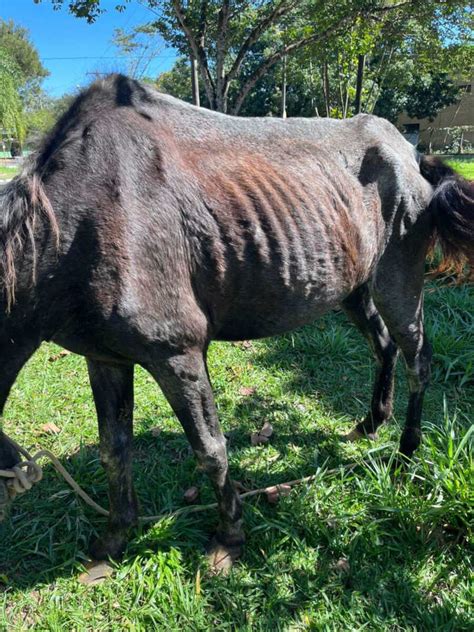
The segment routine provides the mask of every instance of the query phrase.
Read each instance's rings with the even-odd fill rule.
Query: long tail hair
[[[436,157],[422,156],[420,163],[420,172],[430,183],[436,187],[429,205],[429,210],[433,216],[435,227],[435,239],[440,245],[443,255],[443,270],[454,269],[460,276],[466,265],[470,268],[469,279],[474,279],[474,181],[470,181],[457,174],[440,159]]]
[[[11,311],[11,307],[15,302],[17,283],[17,271],[16,266],[18,259],[24,251],[26,244],[30,245],[32,253],[31,264],[32,268],[31,273],[32,282],[36,283],[37,254],[36,250],[35,231],[38,220],[45,218],[49,225],[56,247],[59,241],[59,231],[57,221],[49,200],[43,188],[41,180],[34,170],[34,161],[26,165],[22,173],[6,185],[0,188],[0,285],[3,289],[7,313]]]

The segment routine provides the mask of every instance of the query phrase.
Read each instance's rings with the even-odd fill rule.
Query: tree
[[[40,86],[41,80],[49,74],[47,70],[42,65],[37,51],[31,42],[27,30],[11,21],[0,20],[0,127],[10,138],[13,134],[17,140],[22,144],[27,131],[26,113],[32,111],[42,92]]]
[[[373,96],[368,97],[367,109],[394,121],[403,109],[412,117],[434,119],[439,110],[453,103],[458,99],[460,92],[453,80],[470,72],[474,60],[472,46],[464,41],[468,36],[468,22],[463,11],[458,11],[456,16],[452,15],[448,31],[443,15],[434,14],[431,20],[419,21],[411,21],[407,24],[404,37],[387,37],[369,62],[369,66],[375,67],[385,66],[384,71],[373,73],[372,90]],[[381,64],[380,53],[391,60],[389,64]],[[369,68],[369,75],[373,71]]]
[[[193,95],[192,77],[189,71],[189,61],[184,57],[180,57],[176,61],[171,70],[161,73],[156,80],[151,80],[151,83],[159,90],[188,102],[192,103],[196,101],[195,95]],[[199,101],[207,105],[205,92],[201,85],[200,92]]]
[[[358,19],[383,15],[390,11],[407,8],[416,8],[427,3],[420,0],[357,0],[255,0],[148,0],[147,4],[154,16],[153,27],[184,56],[190,57],[198,66],[210,107],[224,112],[228,110],[228,96],[233,82],[239,84],[232,108],[234,114],[239,112],[252,89],[276,64],[315,42],[321,43],[344,33]],[[67,4],[71,12],[93,22],[105,9],[99,0],[70,0]],[[273,44],[262,53],[252,73],[243,79],[243,66],[247,59],[254,57],[261,39],[271,32]],[[66,0],[52,0],[54,6],[61,6]],[[431,0],[431,4],[444,4],[444,0]],[[115,7],[122,11],[127,4],[121,3]]]
[[[0,131],[10,140],[13,134],[22,143],[25,133],[25,128],[22,103],[19,94],[18,88],[21,81],[21,74],[15,62],[5,50],[0,47]]]
[[[466,6],[463,0],[184,0],[143,0],[154,20],[129,34],[122,34],[126,45],[134,44],[146,32],[150,37],[160,33],[167,43],[177,49],[184,60],[188,58],[193,102],[202,101],[203,91],[199,89],[195,72],[199,70],[208,108],[236,114],[255,110],[255,94],[262,98],[270,84],[280,95],[283,82],[290,112],[291,72],[292,61],[309,52],[310,70],[306,73],[312,84],[320,87],[324,99],[317,105],[314,95],[309,100],[313,107],[329,116],[348,116],[357,111],[372,111],[379,100],[386,94],[391,64],[405,56],[416,55],[402,49],[410,46],[412,26],[423,29],[428,42],[458,40],[466,25]],[[97,19],[107,6],[99,0],[51,0],[56,8],[66,3],[71,12],[90,21]],[[185,65],[182,60],[176,71],[180,77]],[[266,95],[266,107],[271,103],[272,113],[274,100]],[[275,83],[285,64],[288,71]],[[114,7],[124,11],[127,0]],[[427,45],[424,51],[425,56],[430,57]],[[423,49],[418,38],[417,48]]]
[[[76,96],[76,94],[66,94],[58,98],[54,98],[42,91],[35,95],[33,103],[25,109],[24,115],[26,131],[26,139],[29,145],[36,145],[41,138],[52,128],[56,121],[68,108]]]
[[[31,42],[29,38],[28,30],[16,24],[11,20],[7,21],[0,20],[0,48],[7,52],[11,60],[13,61],[22,80],[22,85],[27,86],[34,82],[40,81],[49,75],[49,72],[41,63],[37,50]]]

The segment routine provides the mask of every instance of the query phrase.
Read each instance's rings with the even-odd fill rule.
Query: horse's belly
[[[266,337],[280,334],[309,323],[325,313],[337,307],[353,288],[353,284],[344,279],[333,279],[331,283],[322,281],[309,281],[289,287],[281,286],[274,282],[260,283],[256,280],[246,293],[240,289],[223,314],[215,319],[214,338],[224,340],[239,340]]]

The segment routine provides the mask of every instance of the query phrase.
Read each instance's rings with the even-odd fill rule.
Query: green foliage
[[[14,63],[21,77],[21,84],[26,83],[47,77],[49,73],[44,67],[41,62],[37,51],[30,41],[28,30],[16,24],[11,20],[7,22],[0,19],[0,48],[7,52],[9,56]]]
[[[7,136],[14,135],[20,142],[24,140],[25,132],[25,124],[23,110],[23,106],[19,94],[19,86],[21,82],[21,73],[15,62],[10,56],[6,50],[0,48],[0,130],[3,129]]]
[[[405,108],[408,115],[413,118],[427,118],[432,122],[439,110],[458,101],[460,90],[446,74],[433,74],[428,77],[423,78],[412,86],[407,95],[407,100]]]
[[[105,3],[100,0],[51,0],[54,9],[61,9],[64,4],[67,5],[70,12],[80,18],[86,19],[88,23],[92,23],[96,21],[96,19],[106,11],[104,7]],[[114,9],[120,12],[124,11],[130,0],[123,0],[123,2],[112,5]],[[40,4],[42,0],[33,0],[35,4]]]
[[[432,121],[440,110],[456,102],[459,98],[461,91],[445,73],[422,74],[417,72],[409,74],[414,67],[409,61],[399,65],[400,70],[405,70],[404,81],[387,85],[383,88],[375,106],[374,112],[394,122],[400,112],[406,111],[409,116],[415,118],[427,118]]]
[[[66,94],[58,98],[49,97],[43,90],[39,89],[36,93],[30,93],[28,102],[28,106],[25,112],[26,129],[27,141],[30,146],[35,146],[47,132],[51,129],[58,119],[67,109],[76,95],[74,94]]]
[[[454,169],[464,177],[471,180],[474,180],[474,162],[470,160],[462,160],[450,160],[449,162],[450,166]]]
[[[354,114],[356,94],[361,96],[362,111],[372,112],[376,107],[392,119],[409,104],[414,112],[433,117],[439,109],[454,101],[456,92],[445,76],[466,72],[473,49],[468,43],[471,16],[463,0],[439,0],[396,2],[381,0],[338,1],[306,0],[265,0],[258,2],[247,0],[198,0],[190,2],[146,0],[154,19],[149,23],[131,31],[118,33],[116,41],[124,51],[143,51],[152,39],[160,36],[186,59],[192,54],[197,61],[201,75],[203,101],[209,108],[249,115],[279,114],[281,109],[282,59],[287,58],[288,72],[287,112],[291,115],[317,112],[337,117],[345,117]],[[110,6],[98,0],[52,0],[54,6],[66,5],[78,16],[93,21]],[[185,66],[182,59],[176,68],[159,80],[163,89],[188,99],[190,83],[185,77]],[[365,76],[356,71],[363,55]],[[122,11],[127,4],[122,3],[116,7]]]
[[[35,110],[39,110],[43,107],[36,105],[44,95],[41,90],[40,81],[50,73],[42,65],[37,51],[31,42],[27,30],[11,21],[4,21],[0,19],[0,127],[7,136],[14,136],[20,143],[24,141],[30,126],[29,121]]]

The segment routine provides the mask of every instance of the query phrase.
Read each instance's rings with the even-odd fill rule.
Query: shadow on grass
[[[273,608],[263,609],[258,618],[262,629],[290,625],[318,600],[319,591],[332,594],[342,608],[360,608],[360,620],[369,615],[389,625],[426,625],[426,629],[469,630],[468,617],[452,608],[440,604],[435,595],[422,592],[414,579],[418,570],[428,563],[438,545],[421,542],[416,523],[408,524],[406,537],[397,534],[397,524],[387,525],[382,542],[370,527],[361,527],[361,532],[348,546],[340,542],[338,523],[327,516],[308,516],[308,506],[303,499],[308,490],[303,489],[273,508],[262,497],[245,504],[248,539],[242,563],[247,571],[243,585],[238,574],[228,579],[216,578],[203,580],[205,588],[217,611],[224,616],[237,593],[241,599],[249,587],[249,573]],[[29,493],[15,502],[10,520],[2,526],[2,562],[0,572],[8,577],[8,590],[29,589],[79,574],[78,561],[86,561],[88,541],[106,527],[106,521],[85,506],[54,472],[51,465],[45,465],[44,480]],[[181,507],[184,487],[195,483],[202,488],[202,503],[213,502],[213,494],[204,476],[198,472],[184,436],[180,433],[164,432],[156,439],[147,434],[137,436],[134,455],[136,486],[143,512],[156,513]],[[132,535],[125,561],[138,557],[146,558],[158,550],[180,549],[185,570],[192,578],[202,566],[204,548],[216,520],[215,509],[207,512],[164,521]],[[105,474],[100,467],[97,446],[84,446],[75,454],[64,460],[63,464],[96,501],[107,507]],[[343,456],[334,437],[318,431],[295,437],[307,442],[322,441],[329,449],[321,456],[333,466],[343,464]],[[281,560],[282,545],[291,556],[301,554],[301,547],[317,553],[314,568],[293,566]],[[265,485],[270,481],[265,466],[257,463],[250,477],[246,470],[233,466],[233,476],[256,485]],[[248,439],[235,433],[231,446],[231,457],[236,460],[249,451]],[[296,471],[315,464],[304,461],[278,472],[279,482],[294,477]],[[282,573],[289,577],[293,588],[290,596],[286,596],[278,580]],[[274,448],[283,450],[289,439],[289,435],[276,435]],[[245,627],[245,603],[236,615],[235,625]],[[350,570],[341,572],[336,565],[342,555],[347,558]],[[407,603],[406,612],[400,609],[400,603]],[[395,544],[389,535],[395,533]]]
[[[49,462],[44,462],[42,481],[29,492],[16,498],[11,507],[7,520],[1,524],[0,573],[8,576],[8,585],[13,588],[26,588],[77,572],[77,560],[87,560],[89,541],[106,528],[106,519],[100,516],[81,501]],[[201,491],[201,501],[206,504],[216,501],[206,476],[197,469],[195,459],[183,433],[163,431],[156,439],[147,433],[136,436],[134,446],[134,479],[142,514],[158,515],[184,506],[183,492],[192,485],[198,485]],[[340,463],[342,458],[336,438],[321,431],[313,431],[299,434],[295,427],[291,436],[277,432],[271,447],[281,455],[278,474],[269,472],[266,459],[266,448],[251,448],[249,442],[249,437],[235,429],[229,433],[229,457],[232,462],[232,477],[249,486],[258,487],[295,478],[314,470],[314,456],[312,452],[286,467],[284,463],[288,444],[325,444],[324,458],[334,464]],[[75,454],[60,460],[62,464],[91,497],[104,507],[108,507],[106,474],[100,464],[98,446],[88,445],[80,448]],[[184,548],[203,548],[217,518],[216,509],[205,513],[179,518],[163,531],[160,546],[177,546]],[[239,460],[246,454],[253,454],[251,470],[239,466]],[[143,552],[138,544],[133,544],[134,554],[139,555]],[[178,536],[183,527],[183,537]]]

